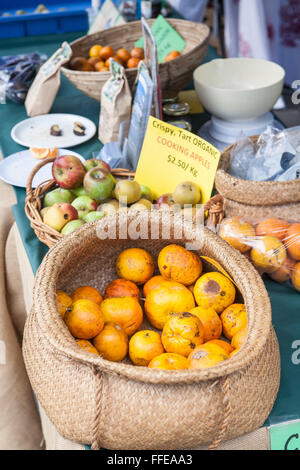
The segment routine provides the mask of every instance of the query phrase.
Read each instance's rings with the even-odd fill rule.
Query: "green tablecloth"
[[[272,304],[273,322],[280,344],[282,371],[281,383],[279,393],[272,411],[266,424],[275,423],[291,419],[300,419],[300,364],[293,363],[292,354],[296,352],[292,345],[296,340],[300,340],[300,295],[290,288],[276,283],[270,280],[265,280]],[[99,113],[99,104],[90,99],[80,92],[62,76],[62,84],[52,109],[53,113],[74,113],[88,117],[98,125]],[[14,187],[18,203],[14,208],[15,217],[29,260],[35,273],[47,250],[46,246],[39,242],[30,226],[24,212],[25,189]],[[50,55],[58,48],[63,40],[72,41],[83,33],[72,34],[57,36],[48,36],[10,40],[0,42],[0,56],[35,51],[43,52]],[[0,137],[1,147],[4,157],[24,149],[10,138],[11,128],[20,121],[26,118],[25,107],[10,102],[5,105],[0,105],[0,120],[2,127]],[[96,137],[88,142],[73,149],[86,158],[90,157],[94,151],[100,150],[101,144]],[[194,132],[207,118],[207,114],[193,116]],[[206,61],[216,56],[213,49],[209,49]],[[298,345],[300,360],[300,349]]]

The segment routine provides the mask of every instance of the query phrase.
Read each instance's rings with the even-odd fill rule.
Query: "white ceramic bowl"
[[[271,110],[282,92],[285,74],[284,68],[273,62],[259,59],[245,58],[232,58],[230,59],[217,59],[196,68],[193,75],[195,88],[201,103],[207,111],[218,118],[229,121],[240,121],[254,119],[266,113]]]

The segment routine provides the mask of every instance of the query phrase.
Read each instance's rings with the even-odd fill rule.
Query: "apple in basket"
[[[115,186],[115,181],[113,177],[109,172],[104,169],[100,168],[95,168],[88,171],[85,176],[83,185],[86,192],[89,197],[94,200],[98,202],[104,201],[110,197]]]
[[[65,155],[59,157],[53,162],[52,171],[53,177],[61,188],[70,189],[79,187],[82,183],[86,172],[85,168],[81,161],[75,156],[71,155]]]
[[[94,168],[101,168],[106,170],[109,172],[111,172],[111,168],[110,167],[107,163],[100,159],[94,158],[90,159],[88,159],[85,163],[85,167],[86,171],[88,171]]]
[[[72,206],[77,210],[79,219],[83,219],[85,215],[87,215],[89,212],[96,211],[98,204],[92,199],[88,196],[83,195],[83,196],[78,197],[72,202]]]
[[[75,207],[70,204],[66,203],[57,203],[52,206],[48,208],[44,215],[43,220],[45,224],[49,226],[58,231],[59,231],[70,221],[78,219],[78,213]]]

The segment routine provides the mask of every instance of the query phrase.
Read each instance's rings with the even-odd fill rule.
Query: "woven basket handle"
[[[26,193],[27,195],[31,193],[33,189],[32,186],[33,179],[34,177],[41,168],[47,164],[55,161],[57,157],[51,157],[44,159],[38,164],[34,167],[29,176],[27,181],[26,188]]]

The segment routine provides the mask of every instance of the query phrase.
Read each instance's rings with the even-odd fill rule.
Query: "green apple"
[[[86,196],[81,196],[76,198],[72,203],[72,206],[77,210],[79,219],[83,219],[83,217],[87,214],[92,211],[96,211],[97,207],[97,203],[92,199],[89,196],[85,195]]]
[[[61,234],[66,235],[70,234],[71,233],[75,230],[79,228],[83,225],[84,225],[84,221],[79,219],[78,219],[67,223],[63,228],[61,231]]]
[[[84,178],[84,188],[89,197],[97,202],[101,202],[111,197],[112,191],[115,185],[114,179],[110,173],[103,169],[99,168],[95,168],[88,171]]]
[[[140,185],[141,189],[141,198],[144,198],[148,200],[152,203],[153,201],[153,196],[151,190],[148,186],[142,185]]]
[[[57,188],[47,193],[46,192],[44,199],[44,207],[50,207],[54,205],[56,203],[70,203],[74,200],[74,196],[70,190],[62,188]]]
[[[97,220],[102,219],[106,215],[104,212],[100,211],[94,211],[90,212],[83,217],[83,220],[88,223],[91,222],[93,222]]]
[[[91,158],[91,159],[86,160],[84,166],[85,164],[85,168],[87,172],[88,171],[95,168],[100,168],[104,169],[109,172],[111,172],[111,168],[110,167],[107,163],[100,159],[95,158]]]
[[[80,187],[72,189],[71,190],[72,193],[76,198],[81,196],[85,196],[87,195],[83,187],[84,186],[80,186]]]
[[[127,204],[131,204],[138,201],[141,197],[141,188],[139,184],[135,181],[133,180],[119,180],[116,185],[115,190],[115,194],[117,199],[122,203],[128,202],[127,203]]]

